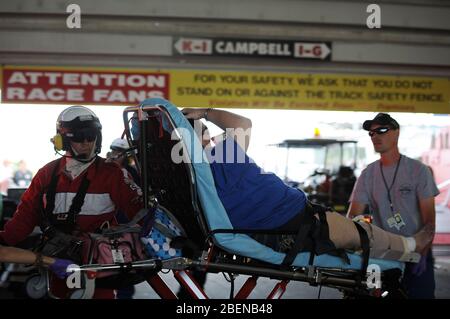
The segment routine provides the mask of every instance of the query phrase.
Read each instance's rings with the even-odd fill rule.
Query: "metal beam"
[[[172,55],[172,37],[162,36],[140,35],[130,35],[99,33],[69,32],[60,32],[42,31],[38,32],[28,31],[0,31],[0,52],[47,53],[54,53],[105,55],[126,55],[167,56]]]
[[[365,42],[409,43],[441,45],[450,45],[450,33],[428,30],[392,29],[373,30],[354,26],[340,26],[321,24],[287,23],[270,23],[262,21],[258,22],[228,21],[184,19],[172,19],[164,18],[150,19],[138,17],[86,16],[82,21],[82,30],[73,30],[66,28],[65,17],[57,15],[41,15],[37,17],[31,14],[0,13],[0,30],[25,31],[45,31],[73,33],[100,33],[144,35],[168,35],[184,37],[222,37],[245,38],[280,39],[324,41],[356,41]]]
[[[356,25],[365,27],[368,14],[366,10],[371,1],[310,1],[274,0],[232,0],[226,1],[192,0],[188,1],[180,0],[136,0],[131,3],[126,1],[114,0],[93,1],[89,0],[79,0],[75,3],[80,5],[82,15],[95,15],[141,17],[154,18],[158,17],[175,18],[209,19],[256,21],[270,21],[296,23],[311,23],[341,25]],[[448,3],[434,1],[431,6],[427,2],[413,1],[384,1],[380,3],[383,27],[422,29],[450,30],[450,7]],[[0,2],[0,12],[43,14],[55,14],[67,16],[66,9],[68,2],[60,0],[18,0]]]
[[[173,56],[173,38],[169,36],[137,35],[79,32],[58,32],[46,31],[42,32],[26,31],[0,31],[0,52],[7,53],[29,53],[74,54],[83,55],[88,54],[97,56],[113,55],[118,56],[122,55],[135,56]],[[356,62],[371,63],[450,66],[450,45],[444,46],[428,45],[424,46],[416,44],[374,43],[344,42],[338,41],[333,43],[332,60],[338,62]],[[213,57],[204,57],[209,61],[214,62]],[[250,60],[244,58],[243,63]],[[280,63],[272,60],[274,64]]]
[[[409,44],[372,43],[333,42],[333,61],[346,62],[380,63],[391,64],[429,65],[435,65],[450,66],[450,46],[442,46],[430,45],[424,46]]]

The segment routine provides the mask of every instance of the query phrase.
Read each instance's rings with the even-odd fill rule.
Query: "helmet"
[[[102,126],[98,118],[93,111],[83,106],[71,106],[60,113],[56,123],[56,135],[52,140],[55,146],[55,150],[60,150],[69,151],[73,154],[70,144],[70,141],[79,141],[81,142],[85,140],[96,140],[95,153],[98,154],[101,152],[102,136],[101,132]]]
[[[111,150],[122,151],[128,150],[130,147],[128,142],[126,139],[118,138],[117,138],[111,143],[110,148]]]

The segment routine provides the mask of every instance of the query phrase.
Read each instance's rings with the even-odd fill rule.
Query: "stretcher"
[[[289,281],[302,281],[314,285],[333,287],[342,291],[346,297],[388,296],[395,297],[404,296],[400,283],[405,264],[399,261],[371,258],[364,259],[362,254],[349,252],[347,262],[339,257],[325,254],[316,256],[308,252],[299,253],[290,266],[282,265],[285,255],[259,243],[250,236],[234,229],[218,196],[207,158],[192,127],[177,107],[166,100],[158,98],[144,100],[140,106],[127,108],[124,112],[125,132],[131,144],[137,146],[139,150],[136,160],[142,177],[145,202],[155,200],[169,210],[184,228],[185,237],[173,243],[183,247],[183,257],[160,261],[161,268],[172,270],[177,280],[194,298],[208,298],[206,293],[191,274],[192,270],[213,273],[241,274],[250,276],[237,294],[231,293],[230,298],[247,298],[256,285],[258,276],[279,280],[267,298],[281,298]],[[161,297],[173,297],[165,283],[160,282],[152,286]]]
[[[177,299],[176,295],[160,276],[159,271],[171,271],[176,279],[193,299],[207,299],[208,295],[197,281],[195,274],[220,273],[227,274],[231,280],[230,298],[247,299],[256,286],[258,278],[265,277],[278,281],[267,298],[274,299],[282,297],[290,281],[306,282],[313,286],[324,286],[341,290],[345,298],[380,297],[405,297],[400,283],[404,266],[403,262],[384,259],[366,258],[360,253],[348,252],[346,261],[339,257],[325,254],[318,255],[308,252],[299,253],[290,265],[282,265],[285,255],[263,245],[248,235],[234,229],[218,196],[208,161],[198,139],[189,123],[177,107],[165,99],[153,98],[144,101],[140,106],[126,108],[123,114],[126,137],[132,146],[138,149],[135,159],[141,178],[144,201],[146,208],[159,204],[169,210],[183,230],[181,236],[173,237],[170,245],[182,251],[182,257],[164,259],[152,258],[125,264],[118,263],[106,265],[91,264],[81,265],[76,269],[82,276],[82,287],[72,292],[71,298],[92,298],[96,286],[98,273],[105,271],[129,275],[141,274],[141,281],[147,281],[162,299]],[[48,276],[35,277],[30,289],[49,287]],[[247,281],[234,293],[234,275],[248,275]]]

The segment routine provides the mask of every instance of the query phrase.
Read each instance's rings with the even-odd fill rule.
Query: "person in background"
[[[126,170],[132,177],[134,181],[137,185],[140,185],[140,177],[137,170],[133,159],[131,152],[135,151],[130,146],[127,140],[123,138],[117,138],[111,143],[110,148],[111,151],[107,153],[107,162],[114,162],[118,164],[121,168]]]
[[[107,162],[116,163],[123,170],[130,175],[135,183],[140,187],[140,178],[131,156],[132,151],[129,144],[127,140],[122,138],[117,138],[110,144],[110,152],[107,153]],[[116,295],[118,299],[132,299],[135,292],[134,286],[130,286],[118,290]],[[124,224],[130,221],[129,220],[124,212],[119,209],[116,214],[116,217],[119,224]]]
[[[380,154],[380,159],[370,164],[362,172],[355,185],[351,196],[348,217],[353,218],[364,213],[368,205],[373,218],[374,225],[393,233],[405,236],[411,236],[424,226],[435,228],[435,198],[439,193],[430,168],[418,161],[399,153],[398,142],[400,131],[400,124],[387,113],[378,113],[373,120],[368,120],[363,123],[363,129],[369,132],[375,151]],[[404,275],[403,282],[410,298],[434,298],[435,283],[434,274],[434,265],[432,251],[432,240],[421,252],[422,256],[418,264],[407,264]]]
[[[33,176],[32,172],[28,169],[27,168],[26,162],[24,160],[20,160],[18,164],[18,169],[14,172],[13,179],[14,182],[17,186],[22,187],[28,187],[31,182]]]

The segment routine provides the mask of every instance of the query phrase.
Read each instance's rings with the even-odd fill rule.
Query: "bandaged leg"
[[[414,239],[410,237],[408,238],[382,230],[382,229],[376,226],[362,222],[360,224],[366,231],[369,237],[371,244],[371,251],[370,256],[373,258],[388,259],[409,262],[418,262],[420,259],[420,254],[416,253],[407,242],[412,240],[415,243]]]
[[[376,226],[362,222],[360,224],[366,231],[370,240],[371,252],[370,256],[374,258],[378,258],[405,261],[414,261],[420,258],[420,255],[412,251],[405,237],[387,232]],[[360,238],[356,227],[353,221],[335,212],[327,212],[326,214],[329,227],[330,238],[337,248],[347,249],[356,251],[361,249]]]

